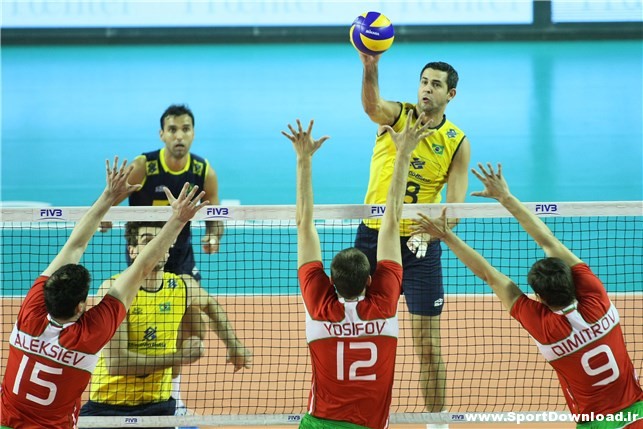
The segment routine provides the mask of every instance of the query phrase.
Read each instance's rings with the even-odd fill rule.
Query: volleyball
[[[350,40],[353,46],[362,53],[369,55],[378,55],[384,52],[391,47],[394,39],[394,29],[389,19],[384,15],[378,12],[366,12],[357,17],[354,21],[350,29]]]

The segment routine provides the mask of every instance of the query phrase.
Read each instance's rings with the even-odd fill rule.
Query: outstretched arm
[[[509,311],[514,303],[522,294],[519,288],[515,285],[511,279],[497,270],[483,257],[476,251],[459,238],[447,225],[446,211],[446,207],[444,207],[440,218],[432,219],[420,213],[417,214],[421,217],[417,221],[413,232],[422,233],[427,233],[442,240],[453,252],[460,260],[464,264],[478,277],[487,283],[498,297],[507,311]]]
[[[413,114],[410,110],[406,126],[400,133],[396,133],[390,126],[384,126],[389,133],[397,149],[393,173],[386,200],[386,207],[378,236],[377,255],[377,260],[390,260],[402,264],[399,231],[399,225],[402,214],[403,202],[408,174],[411,154],[419,142],[434,132],[428,130],[429,124],[421,125],[423,114],[421,114],[415,124],[411,125]]]
[[[186,283],[189,292],[190,305],[200,308],[209,318],[209,327],[225,345],[227,350],[227,362],[234,366],[234,373],[244,368],[250,369],[252,361],[252,354],[250,350],[246,348],[238,338],[230,322],[224,309],[215,298],[210,295],[190,276],[181,276]]]
[[[329,137],[325,136],[316,141],[312,137],[312,129],[314,121],[310,121],[308,129],[304,131],[300,121],[296,120],[298,128],[296,131],[289,123],[288,127],[292,135],[282,131],[283,135],[291,141],[297,155],[296,214],[296,221],[298,233],[298,268],[306,263],[314,261],[321,261],[321,249],[319,237],[313,221],[313,200],[312,177],[312,156]]]
[[[77,223],[66,243],[58,254],[41,275],[50,276],[63,265],[78,263],[85,251],[90,239],[97,230],[101,220],[114,203],[123,199],[132,192],[139,189],[140,185],[128,185],[128,178],[132,171],[133,166],[127,166],[127,160],[123,161],[119,168],[118,163],[118,157],[116,157],[112,166],[106,160],[107,186],[97,200]]]
[[[362,103],[364,110],[373,122],[383,125],[392,125],[400,115],[402,107],[400,103],[383,100],[380,96],[378,78],[378,68],[379,56],[372,56],[364,54],[360,52],[359,55],[364,67],[363,71],[362,88]]]
[[[478,165],[479,170],[472,169],[473,174],[485,185],[484,191],[472,192],[471,195],[496,199],[514,216],[521,226],[536,242],[544,251],[548,257],[554,257],[562,259],[569,267],[583,262],[556,238],[552,232],[542,220],[532,213],[514,196],[510,192],[507,184],[502,174],[502,165],[498,164],[497,173],[489,162],[486,169],[480,162]]]
[[[163,188],[174,211],[157,236],[150,241],[127,269],[116,279],[107,293],[116,297],[128,308],[133,300],[143,279],[150,273],[157,263],[165,254],[173,243],[184,226],[203,206],[210,203],[206,200],[200,201],[204,195],[204,191],[197,194],[199,186],[195,186],[189,193],[189,183],[185,183],[180,194],[176,200],[167,188]]]

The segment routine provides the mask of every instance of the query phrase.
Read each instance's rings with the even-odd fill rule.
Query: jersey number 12
[[[365,370],[374,366],[377,360],[377,348],[374,342],[348,342],[348,349],[355,350],[366,349],[370,351],[370,358],[367,360],[357,360],[351,363],[348,373],[348,380],[353,381],[372,381],[376,380],[376,374],[374,373],[368,374],[368,371],[363,371],[363,375],[357,375],[357,370],[361,368]],[[345,371],[345,342],[339,341],[337,344],[337,379],[341,381],[346,380]]]

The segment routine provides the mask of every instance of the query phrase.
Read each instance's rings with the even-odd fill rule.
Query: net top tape
[[[643,216],[643,201],[621,201],[603,202],[530,202],[524,203],[532,213],[544,217],[572,217]],[[207,206],[200,210],[193,220],[198,221],[242,221],[265,220],[294,220],[296,212],[294,205],[233,205],[229,206]],[[416,219],[418,212],[432,216],[440,216],[442,207],[447,206],[447,216],[461,218],[502,218],[511,217],[510,213],[499,203],[461,203],[459,204],[413,204],[405,205],[403,211],[403,219]],[[15,208],[1,207],[0,223],[39,222],[74,222],[79,220],[89,207],[62,207],[48,206],[44,207]],[[385,205],[314,205],[314,219],[331,220],[381,218],[384,212]],[[171,213],[171,208],[154,206],[138,207],[118,206],[110,209],[104,218],[105,221],[166,221]]]

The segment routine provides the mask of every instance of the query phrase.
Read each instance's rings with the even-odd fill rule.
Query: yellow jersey
[[[420,204],[437,203],[441,202],[441,192],[447,180],[451,163],[465,136],[463,132],[444,116],[443,120],[436,128],[434,133],[421,141],[412,153],[408,175],[404,202],[408,204],[416,203]],[[385,204],[394,168],[396,153],[396,147],[389,134],[385,132],[377,136],[371,161],[369,182],[364,204]],[[392,127],[397,132],[403,129],[406,125],[410,111],[415,111],[415,105],[410,103],[403,103],[400,116]],[[410,228],[412,221],[403,219],[400,225],[400,236],[407,236],[411,234]],[[379,229],[381,221],[377,219],[364,219],[365,225],[371,228]],[[413,123],[417,120],[414,116]]]
[[[162,286],[159,291],[149,292],[141,289],[137,294],[127,314],[127,342],[129,351],[147,355],[157,355],[173,353],[177,350],[176,343],[180,324],[187,307],[187,292],[185,282],[177,275],[165,271]],[[117,405],[133,406],[169,400],[171,390],[172,368],[156,371],[145,376],[110,376],[106,365],[105,358],[102,353],[91,379],[90,392],[90,399],[96,402]]]

